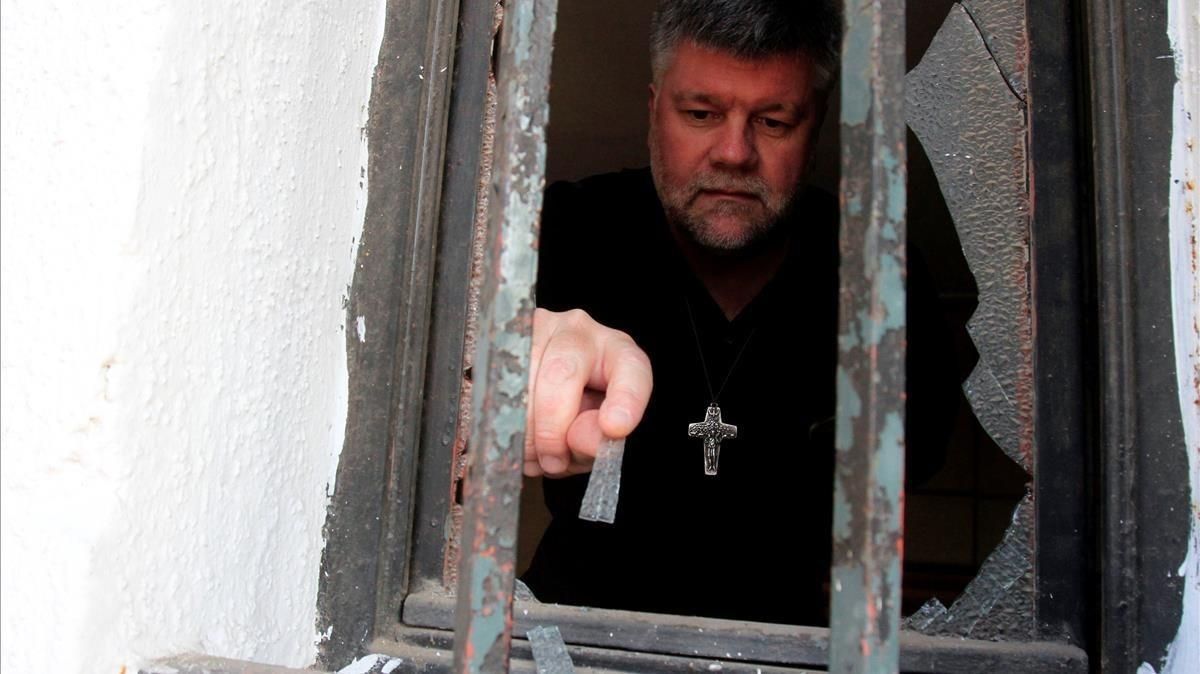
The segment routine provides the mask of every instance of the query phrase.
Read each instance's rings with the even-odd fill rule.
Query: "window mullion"
[[[904,0],[845,0],[846,31],[841,70],[841,138],[842,148],[839,337],[837,380],[836,458],[833,539],[830,672],[898,672],[901,586],[906,310],[905,277],[906,158],[903,84],[905,57]]]

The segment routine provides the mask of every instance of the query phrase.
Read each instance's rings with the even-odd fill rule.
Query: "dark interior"
[[[652,2],[648,0],[562,0],[559,5],[550,100],[551,114],[548,135],[547,182],[578,179],[593,174],[646,165],[648,58],[646,45]],[[987,436],[965,403],[961,405],[943,468],[923,484],[911,486],[905,497],[904,614],[909,614],[933,596],[949,607],[1008,529],[1015,505],[1025,493],[1027,477]],[[975,308],[977,291],[931,167],[914,135],[909,133],[908,217],[910,246],[920,249],[929,266],[949,322],[962,326]],[[908,3],[908,68],[915,66],[953,3],[947,0]],[[539,479],[526,479],[522,495],[518,573],[526,568],[547,521]],[[819,144],[812,182],[836,194],[839,158],[837,92]],[[977,356],[964,331],[960,331],[956,363],[963,378],[970,372]]]

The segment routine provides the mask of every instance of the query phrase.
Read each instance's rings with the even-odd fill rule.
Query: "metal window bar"
[[[842,186],[839,354],[830,672],[896,672],[899,656],[904,418],[905,312],[905,128],[903,114],[904,0],[846,0],[846,39],[842,57]],[[466,484],[462,551],[458,578],[454,664],[455,672],[507,672],[511,644],[513,587],[524,432],[538,230],[544,177],[548,89],[557,0],[510,0],[507,4],[496,68],[499,87],[492,201],[480,304],[480,321],[472,418],[471,455]]]
[[[841,186],[839,342],[837,381],[836,453],[831,614],[830,672],[898,672],[901,585],[906,314],[905,268],[906,153],[903,86],[905,57],[905,0],[845,0],[846,34],[842,54],[841,87]]]
[[[469,462],[464,487],[465,500],[456,605],[454,668],[456,672],[507,672],[512,630],[512,606],[526,414],[526,393],[530,356],[539,223],[544,183],[550,66],[558,0],[510,0],[505,3],[501,38],[495,66],[498,85],[493,169],[475,359]]]

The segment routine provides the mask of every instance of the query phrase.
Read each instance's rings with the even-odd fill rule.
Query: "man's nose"
[[[729,120],[723,127],[710,154],[713,164],[733,168],[744,169],[752,167],[757,159],[757,151],[754,141],[753,131],[748,123],[744,121]]]

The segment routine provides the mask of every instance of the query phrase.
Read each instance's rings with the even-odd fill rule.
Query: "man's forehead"
[[[671,101],[677,105],[696,104],[720,108],[728,108],[740,102],[736,97],[699,90],[679,90],[671,93]],[[778,100],[768,97],[757,100],[743,101],[758,112],[778,112],[793,113],[798,111],[803,105],[804,96],[797,92],[783,99]]]
[[[686,41],[676,46],[660,84],[666,94],[675,102],[700,102],[722,105],[737,103],[749,103],[757,107],[801,107],[811,95],[815,82],[811,60],[801,53],[785,53],[756,58],[746,58],[724,51]]]

